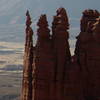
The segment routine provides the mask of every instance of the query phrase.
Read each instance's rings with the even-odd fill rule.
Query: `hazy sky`
[[[65,7],[68,13],[69,17],[75,19],[80,18],[82,11],[89,8],[94,9],[96,9],[100,11],[100,0],[0,0],[0,21],[4,22],[2,20],[4,19],[5,22],[5,18],[7,21],[7,18],[11,20],[11,19],[13,20],[21,18],[23,16],[24,16],[26,10],[29,9],[32,15],[35,18],[41,14],[42,13],[46,13],[50,16],[54,15],[57,8],[61,7]]]

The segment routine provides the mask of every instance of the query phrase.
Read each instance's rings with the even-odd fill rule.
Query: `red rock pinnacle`
[[[99,14],[100,15],[98,11],[97,10],[87,9],[89,10],[85,10],[83,13],[83,15],[81,21],[80,28],[81,26],[81,31],[79,35],[77,36],[77,40],[76,44],[75,53],[78,57],[81,50],[82,47],[81,47],[83,43],[89,41],[92,37],[92,33],[91,35],[92,31],[93,30],[91,30],[93,26],[93,25],[96,21],[97,18],[99,18]]]
[[[26,25],[26,37],[25,48],[24,57],[24,61],[23,76],[23,80],[22,89],[22,93],[21,100],[32,100],[32,71],[33,57],[33,42],[32,38],[33,32],[32,28],[30,26],[32,22],[31,21],[30,15],[28,10],[27,12],[26,15],[27,16]]]
[[[87,30],[88,22],[91,21],[89,22],[94,22],[95,24],[95,19],[99,17],[100,14],[99,13],[97,10],[88,9],[84,11],[83,14],[81,21],[81,26],[80,24],[81,30],[81,32],[86,32]]]
[[[65,9],[64,8],[60,8],[57,10],[57,14],[54,18],[53,24],[52,26],[53,36],[53,40],[54,50],[56,58],[56,64],[57,70],[56,68],[57,74],[56,72],[57,76],[56,74],[56,80],[62,81],[63,79],[63,75],[64,67],[66,66],[66,62],[70,62],[71,55],[70,54],[68,39],[69,38],[69,34],[67,30],[68,28],[69,30],[69,24],[67,14]]]
[[[57,14],[58,15],[54,16],[54,19],[52,25],[52,33],[53,31],[52,37],[54,49],[55,58],[54,62],[55,60],[55,72],[56,88],[56,100],[61,100],[61,99],[63,100],[64,98],[64,86],[65,70],[67,66],[68,68],[68,62],[69,64],[71,59],[71,55],[70,53],[68,40],[69,36],[69,34],[67,30],[69,29],[69,24],[67,14],[65,9],[64,8],[60,8],[57,10]]]
[[[94,99],[100,92],[97,92],[99,87],[99,86],[96,84],[100,82],[98,81],[97,77],[100,76],[95,72],[98,71],[100,72],[99,68],[97,68],[99,65],[98,61],[95,59],[98,59],[99,52],[98,49],[99,51],[99,46],[95,41],[95,40],[99,40],[94,36],[96,36],[98,29],[97,27],[99,24],[94,25],[94,24],[97,20],[98,17],[99,19],[99,15],[100,15],[98,11],[89,9],[90,10],[85,10],[83,13],[82,19],[81,22],[81,31],[78,37],[77,38],[75,53],[76,57],[77,56],[79,67],[80,65],[82,76],[81,81],[82,79],[83,92],[83,96],[85,99],[90,98],[93,96]],[[94,86],[91,85],[94,84]]]
[[[30,16],[29,11],[27,11],[26,16],[27,16],[26,23],[26,39],[25,44],[24,59],[23,78],[22,93],[21,100],[99,100],[100,98],[100,38],[100,19],[99,17],[100,15],[98,11],[89,9],[84,11],[83,14],[81,21],[80,27],[81,31],[77,38],[76,46],[75,51],[75,56],[71,57],[69,45],[68,41],[69,37],[69,31],[68,33],[69,26],[68,17],[65,9],[64,8],[60,8],[55,12],[58,13],[54,17],[54,19],[52,25],[52,35],[50,35],[50,29],[48,28],[48,24],[46,15],[41,15],[41,16],[37,24],[38,28],[37,31],[37,35],[38,37],[36,46],[35,57],[34,55],[33,38],[32,40],[33,31],[31,27],[32,22]]]
[[[47,20],[46,15],[41,15],[41,16],[37,24],[39,28],[38,28],[37,32],[38,38],[36,46],[36,55],[35,66],[36,64],[35,73],[35,80],[34,84],[35,84],[34,100],[52,100],[49,98],[51,98],[50,94],[50,90],[52,82],[54,79],[53,80],[54,74],[54,65],[52,49],[52,45],[50,37],[50,31],[48,27],[48,23]]]

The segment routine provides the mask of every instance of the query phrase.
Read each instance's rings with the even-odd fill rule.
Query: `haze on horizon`
[[[27,9],[29,9],[31,14],[33,18],[34,19],[38,19],[37,17],[41,15],[39,14],[45,13],[49,16],[51,17],[56,14],[55,13],[56,9],[60,7],[65,7],[68,13],[68,16],[74,20],[76,20],[80,18],[82,11],[89,8],[93,9],[97,9],[99,12],[100,8],[100,0],[0,0],[0,24],[14,24],[18,23],[16,24],[24,23],[25,19],[25,13]]]

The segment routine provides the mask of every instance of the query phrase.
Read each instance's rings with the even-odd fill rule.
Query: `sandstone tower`
[[[41,15],[41,16],[37,24],[38,25],[38,29],[37,32],[38,38],[36,46],[36,53],[35,66],[36,64],[35,73],[35,80],[34,84],[35,86],[35,92],[34,99],[32,100],[49,100],[50,96],[50,87],[52,83],[54,75],[54,64],[53,60],[55,59],[53,59],[52,46],[50,36],[50,31],[48,27],[48,23],[47,20],[46,15]]]
[[[54,15],[54,19],[52,25],[52,30],[53,34],[52,38],[53,42],[53,46],[55,59],[55,72],[56,88],[56,100],[62,100],[60,99],[64,100],[64,81],[65,77],[66,67],[68,67],[71,60],[71,56],[69,48],[69,42],[68,44],[69,35],[68,31],[69,27],[68,17],[65,9],[64,8],[60,8],[55,12],[57,13],[55,17]]]
[[[24,62],[23,77],[22,96],[21,100],[99,100],[100,98],[100,45],[100,17],[99,19],[100,13],[96,10],[89,9],[84,11],[81,19],[80,28],[80,32],[78,36],[77,35],[77,40],[75,49],[75,53],[72,57],[70,51],[70,46],[68,41],[69,37],[69,31],[68,33],[69,26],[69,22],[67,14],[65,9],[63,8],[59,8],[56,12],[56,14],[53,19],[52,26],[52,31],[50,31],[46,15],[41,15],[37,23],[38,28],[37,31],[37,42],[35,48],[35,53],[34,51],[32,35],[33,35],[33,31],[30,25],[32,24],[30,16],[29,11],[27,11],[26,16],[27,16],[26,25],[26,38],[24,56]],[[52,32],[52,34],[49,33]]]
[[[26,39],[25,44],[24,59],[24,63],[23,76],[22,89],[22,93],[21,100],[32,100],[32,71],[33,57],[33,38],[32,40],[33,31],[30,25],[31,25],[32,22],[31,21],[30,15],[28,10],[27,12],[26,15],[27,16],[26,25]]]
[[[97,82],[96,80],[92,80],[96,78],[95,76],[97,75],[95,71],[95,70],[97,71],[95,67],[99,64],[96,65],[97,61],[96,60],[98,57],[99,52],[95,52],[99,50],[99,45],[98,47],[96,42],[95,42],[93,34],[94,34],[93,28],[93,24],[97,21],[97,18],[99,18],[99,14],[100,15],[98,11],[97,10],[87,9],[89,10],[85,10],[83,13],[83,15],[81,21],[81,31],[77,38],[75,53],[75,56],[77,56],[77,62],[81,69],[81,73],[82,77],[81,76],[83,91],[83,97],[86,99],[96,98],[95,94],[97,94],[97,93],[94,88],[96,88],[96,84]],[[98,67],[97,69],[99,70]]]

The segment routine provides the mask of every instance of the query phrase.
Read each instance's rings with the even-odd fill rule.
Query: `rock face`
[[[99,18],[99,12],[97,10],[87,9],[89,10],[85,10],[83,13],[83,15],[81,19],[80,29],[81,31],[79,35],[77,37],[76,47],[75,50],[75,54],[78,56],[81,50],[81,41],[82,43],[87,41],[90,40],[88,39],[92,37],[91,36],[92,30],[91,30],[93,26],[93,25],[96,21],[97,18]]]
[[[100,17],[99,16],[99,12],[96,10],[88,9],[84,11],[83,14],[82,19],[81,17],[81,22],[80,26],[81,28],[81,32],[86,32],[87,30],[88,25],[89,23],[87,22],[95,23],[96,18]]]
[[[53,34],[53,40],[54,52],[56,57],[55,61],[56,59],[56,67],[57,65],[56,72],[56,80],[58,81],[62,81],[64,77],[63,78],[63,73],[66,65],[69,61],[70,63],[71,58],[71,54],[70,53],[68,40],[69,36],[69,34],[67,30],[68,28],[69,30],[68,18],[66,12],[64,8],[61,8],[57,10],[57,14],[54,18],[52,31],[54,31]]]
[[[53,54],[52,41],[50,37],[50,31],[48,27],[48,23],[47,20],[46,15],[41,15],[41,16],[37,24],[39,28],[38,28],[37,32],[38,38],[36,46],[36,58],[35,63],[36,67],[35,72],[35,80],[34,84],[35,84],[34,100],[52,100],[49,98],[52,98],[52,86],[54,78],[54,57],[53,57],[54,55]]]
[[[77,38],[75,53],[75,56],[77,56],[77,61],[81,69],[81,71],[82,79],[81,77],[83,89],[82,92],[83,92],[83,96],[86,100],[87,99],[95,98],[100,95],[97,94],[100,93],[98,90],[100,90],[100,89],[97,85],[98,83],[98,79],[96,78],[100,75],[97,74],[99,70],[99,62],[98,64],[99,59],[99,47],[98,42],[97,44],[94,38],[98,32],[97,33],[97,29],[96,25],[94,28],[94,24],[97,20],[98,17],[99,19],[99,12],[95,10],[85,10],[83,13],[83,15],[81,21],[81,31],[78,37]],[[99,89],[96,88],[98,87]],[[96,60],[97,58],[98,60]],[[97,38],[96,39],[97,41]]]
[[[23,77],[22,92],[21,100],[32,100],[32,71],[33,67],[32,69],[33,59],[33,38],[32,40],[33,31],[31,27],[30,26],[32,22],[31,21],[30,15],[28,10],[27,12],[26,15],[27,16],[26,25],[26,38],[25,47],[24,58],[24,62]]]
[[[100,70],[99,65],[100,67],[100,44],[99,46],[100,41],[99,43],[100,39],[99,41],[100,35],[99,36],[100,32],[100,19],[97,19],[97,21],[93,26],[92,31],[94,31],[90,34],[92,34],[92,38],[89,43],[88,41],[85,45],[85,51],[86,55],[85,56],[86,66],[85,66],[87,70],[85,71],[87,71],[87,75],[86,78],[87,76],[87,81],[85,80],[87,83],[86,85],[88,85],[84,88],[87,88],[87,93],[86,95],[89,99],[90,96],[91,99],[91,97],[98,100],[99,98],[100,100],[100,84],[99,86],[100,82],[100,78],[99,80],[100,74]]]
[[[55,17],[54,15],[54,19],[52,25],[52,30],[53,34],[52,38],[53,42],[53,46],[55,59],[55,72],[56,88],[56,100],[61,100],[61,99],[63,100],[64,88],[64,83],[65,73],[66,67],[68,67],[71,60],[71,56],[69,48],[68,37],[69,39],[69,34],[67,30],[69,29],[69,24],[67,14],[65,9],[64,8],[60,8],[56,11],[57,13]]]
[[[93,36],[96,42],[99,43],[100,43],[100,19],[99,17],[94,25],[93,23],[93,29],[92,27],[93,35]]]
[[[84,11],[83,14],[81,21],[80,27],[81,33],[77,36],[77,40],[75,50],[75,55],[71,56],[70,52],[70,48],[68,40],[69,38],[69,31],[68,33],[69,26],[68,17],[65,9],[64,8],[60,8],[55,12],[57,13],[53,20],[52,25],[52,35],[50,35],[50,29],[48,28],[48,24],[46,15],[41,15],[41,16],[37,24],[38,27],[37,32],[38,39],[37,40],[36,47],[33,47],[33,42],[32,38],[33,32],[31,27],[30,26],[32,22],[28,11],[27,10],[26,17],[27,15],[26,26],[26,40],[25,45],[24,62],[23,79],[22,96],[21,100],[99,100],[100,98],[100,67],[99,69],[100,63],[100,22],[99,13],[97,10],[93,10],[89,9]]]
[[[37,24],[39,28],[38,28],[37,32],[38,38],[36,46],[36,53],[35,66],[36,64],[35,73],[35,80],[34,84],[35,86],[34,99],[32,100],[49,100],[50,97],[51,99],[50,94],[50,87],[52,83],[54,75],[54,61],[52,49],[52,45],[50,37],[50,31],[48,27],[48,23],[47,20],[46,15],[41,15],[41,16]]]

